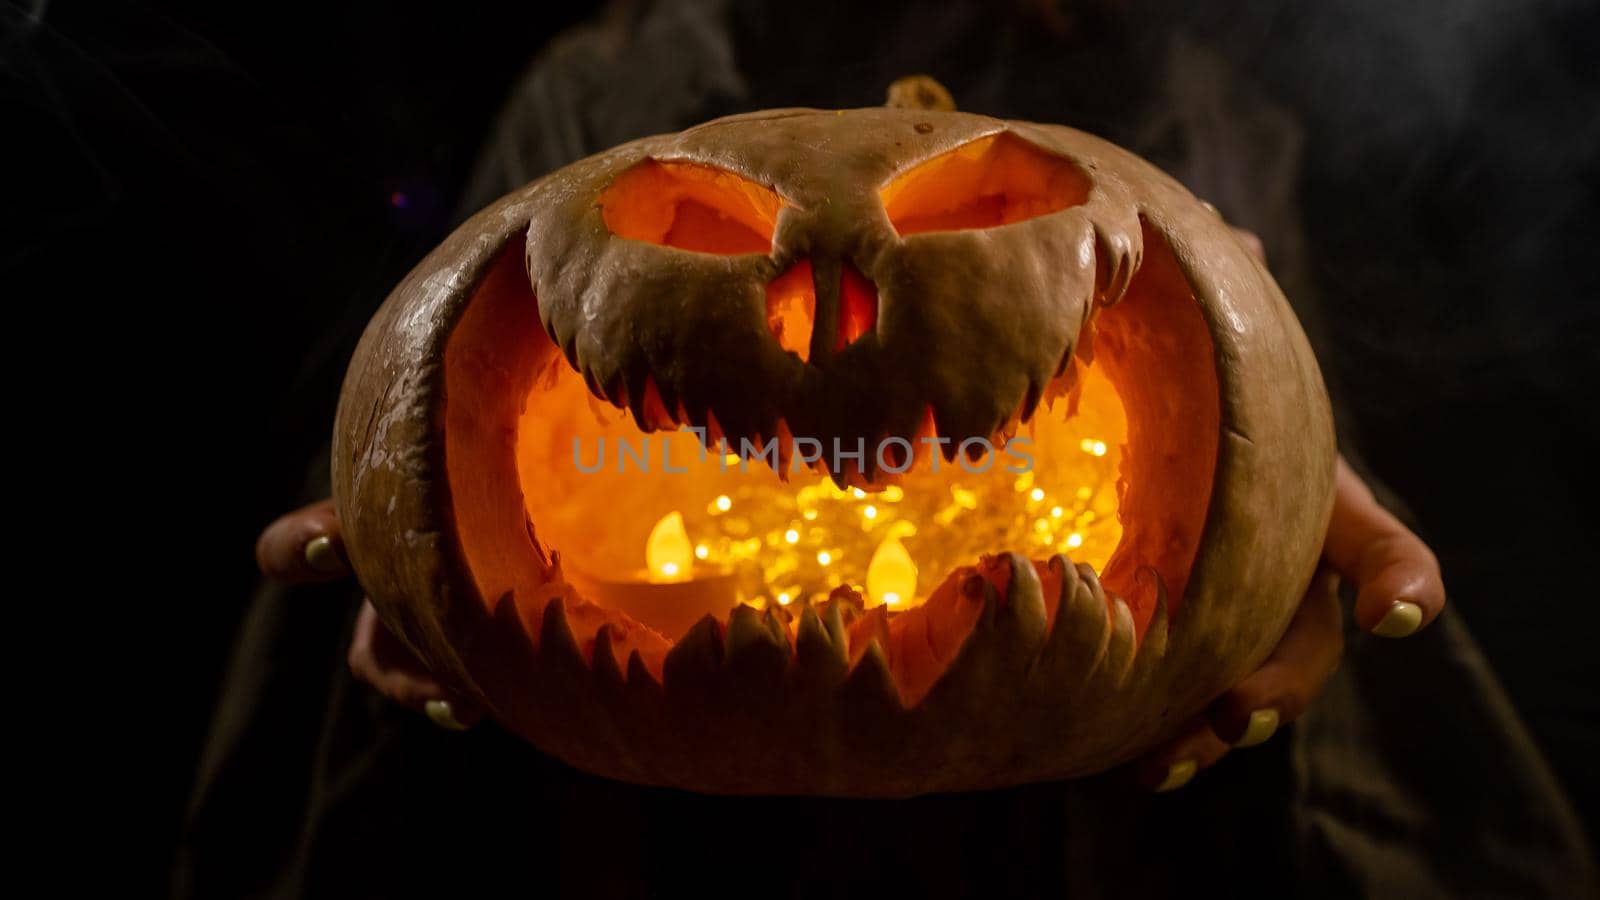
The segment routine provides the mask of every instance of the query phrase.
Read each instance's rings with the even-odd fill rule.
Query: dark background
[[[25,4],[0,8],[6,167],[3,284],[70,319],[56,336],[114,343],[110,366],[88,386],[101,431],[63,455],[117,441],[140,489],[126,501],[155,511],[156,523],[134,522],[130,552],[140,590],[162,597],[139,612],[137,628],[152,635],[140,674],[165,703],[139,723],[160,747],[143,777],[153,793],[146,834],[171,851],[224,660],[256,575],[251,554],[256,532],[301,493],[307,462],[326,438],[344,365],[364,322],[392,285],[449,230],[463,184],[492,117],[518,74],[549,36],[592,12],[588,6],[339,3]],[[1240,4],[1224,17],[1195,17],[1193,28],[1229,47],[1307,121],[1306,223],[1334,352],[1325,362],[1369,464],[1407,502],[1442,561],[1455,614],[1467,622],[1594,831],[1597,802],[1595,508],[1600,217],[1600,19],[1592,3],[1349,4]],[[798,83],[786,103],[821,103],[860,92]],[[841,33],[842,52],[871,52],[871,33]],[[48,378],[54,388],[83,397],[75,380]]]

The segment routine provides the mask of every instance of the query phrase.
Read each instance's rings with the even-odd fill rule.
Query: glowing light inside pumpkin
[[[1038,561],[1058,552],[1103,571],[1125,533],[1118,514],[1128,450],[1128,423],[1119,393],[1098,365],[1079,366],[1077,387],[1048,391],[1035,416],[1016,430],[1032,465],[1019,473],[1001,438],[987,460],[947,460],[928,447],[918,448],[910,469],[894,483],[839,488],[824,474],[800,467],[781,480],[758,457],[736,463],[724,449],[708,453],[694,432],[678,428],[642,434],[627,413],[597,401],[557,355],[524,421],[518,448],[523,481],[540,487],[525,495],[542,543],[562,553],[572,572],[594,576],[637,569],[641,544],[646,547],[648,580],[662,584],[695,581],[713,573],[730,581],[736,601],[762,607],[820,603],[838,588],[853,587],[869,604],[900,612],[918,606],[952,570],[975,563],[981,555],[1016,550]],[[624,460],[617,447],[625,441],[636,447],[646,439],[653,468]],[[901,563],[876,579],[868,578],[874,559],[887,544]],[[651,624],[655,615],[643,602],[623,605]],[[587,468],[603,462],[598,471],[574,471],[574,441]]]
[[[774,191],[731,172],[695,163],[647,160],[619,175],[601,196],[600,208],[608,230],[619,237],[694,251],[721,254],[768,253],[782,201]]]
[[[664,579],[676,579],[689,573],[694,553],[681,512],[673,511],[658,521],[651,531],[646,543],[645,553],[647,567],[652,576]]]
[[[873,600],[891,607],[908,598],[915,597],[918,570],[911,556],[902,543],[895,536],[890,536],[877,546],[868,566],[866,580],[867,594]]]
[[[1080,401],[1079,418],[1071,425],[1050,419],[1019,433],[1035,437],[1036,467],[1021,474],[1006,473],[998,463],[982,474],[942,461],[938,473],[917,469],[903,482],[870,494],[858,488],[838,488],[826,475],[794,475],[784,484],[755,463],[750,476],[729,481],[729,490],[665,515],[650,533],[646,549],[653,578],[688,577],[691,558],[718,570],[740,573],[741,595],[752,602],[769,598],[782,607],[800,599],[818,603],[839,586],[860,585],[868,603],[899,611],[919,604],[942,576],[956,566],[971,564],[979,553],[1021,549],[1038,559],[1061,551],[1101,569],[1123,533],[1116,515],[1120,438],[1109,443],[1097,434],[1082,438],[1085,423],[1120,435],[1121,421],[1087,396]],[[1070,427],[1078,432],[1064,442],[1055,430]],[[689,457],[693,449],[674,450],[675,456]],[[659,556],[669,543],[673,557]],[[673,439],[693,440],[680,431]]]
[[[927,161],[898,176],[879,191],[890,220],[900,234],[990,227],[1026,220],[1083,203],[1087,199],[1088,181],[1076,167],[1006,133],[978,139]]]

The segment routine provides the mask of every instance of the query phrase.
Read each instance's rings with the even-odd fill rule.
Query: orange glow
[[[915,597],[918,571],[913,559],[898,538],[892,535],[883,540],[874,552],[867,569],[866,582],[868,596],[875,601],[891,607],[908,602]]]
[[[876,324],[878,305],[876,286],[853,266],[847,263],[843,266],[841,275],[839,328],[834,350],[841,350],[874,328]]]
[[[767,286],[767,322],[769,330],[784,349],[794,353],[803,361],[809,361],[815,325],[816,294],[813,268],[809,259],[802,259]],[[833,344],[834,352],[841,350],[875,328],[878,309],[878,297],[875,285],[850,264],[846,262],[841,268],[839,291],[839,310],[837,331]]]
[[[687,578],[690,574],[694,555],[681,513],[675,510],[657,522],[647,539],[645,553],[647,569],[654,578],[668,579]]]
[[[645,160],[620,175],[600,196],[600,209],[607,228],[619,237],[688,250],[720,254],[769,253],[782,199],[771,189],[724,170],[693,163]]]
[[[812,267],[809,260],[801,260],[767,286],[767,320],[769,329],[784,349],[797,354],[802,361],[809,361],[815,311],[815,296]]]
[[[1100,569],[1109,561],[1124,532],[1117,515],[1119,466],[1128,426],[1116,390],[1095,366],[1082,370],[1075,411],[1069,418],[1066,398],[1044,408],[1016,433],[1034,466],[1024,474],[1006,470],[1025,461],[1002,450],[968,468],[931,453],[921,455],[897,483],[875,493],[835,486],[826,475],[802,470],[783,483],[761,460],[728,462],[718,450],[704,451],[693,433],[677,429],[644,435],[627,414],[589,396],[581,379],[556,355],[523,413],[517,452],[521,482],[527,486],[526,507],[544,545],[559,552],[572,572],[587,575],[638,570],[641,550],[656,546],[667,522],[683,529],[673,559],[684,573],[691,564],[734,573],[742,599],[780,596],[815,603],[840,586],[860,585],[868,602],[903,610],[920,605],[949,573],[987,554],[1013,549],[1038,559],[1063,551]],[[1082,449],[1084,440],[1105,445],[1103,456]],[[657,556],[649,555],[650,572],[661,575]],[[573,441],[585,470],[575,468]]]
[[[1026,220],[1084,203],[1087,197],[1088,180],[1072,162],[1045,152],[1005,131],[971,142],[925,162],[895,178],[880,190],[880,197],[894,227],[901,236],[922,232],[985,228]]]

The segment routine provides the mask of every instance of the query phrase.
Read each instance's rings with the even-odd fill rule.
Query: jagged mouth
[[[1052,556],[1104,571],[1123,534],[1118,512],[1119,468],[1128,428],[1117,393],[1099,367],[1084,367],[1070,389],[1064,376],[1036,415],[989,437],[952,441],[926,430],[917,436],[869,444],[788,435],[765,440],[732,439],[687,425],[640,425],[625,408],[593,398],[574,369],[557,355],[540,378],[519,425],[517,458],[526,504],[540,546],[561,553],[563,577],[581,599],[610,612],[612,646],[639,650],[650,668],[676,639],[707,615],[724,620],[737,605],[749,606],[793,637],[803,609],[837,610],[857,657],[875,638],[895,660],[913,631],[932,663],[946,662],[981,608],[981,589],[969,579],[986,574],[1002,596],[1006,586],[997,555],[1010,550],[1036,560],[1043,575]],[[878,457],[874,480],[843,488],[831,475],[865,455]],[[914,702],[931,684],[925,667],[907,670],[902,694]]]
[[[1104,590],[1108,618],[1123,604],[1140,636],[1162,599],[1176,613],[1199,548],[1216,464],[1220,418],[1213,345],[1203,316],[1163,241],[1147,231],[1145,264],[1117,305],[1096,310],[1080,351],[1026,423],[1017,418],[981,444],[942,443],[929,427],[909,442],[914,453],[904,473],[841,488],[796,436],[780,433],[775,454],[761,442],[718,444],[718,436],[649,417],[642,424],[626,404],[598,398],[545,334],[515,254],[502,257],[463,317],[447,348],[446,459],[462,549],[486,604],[513,593],[524,626],[536,638],[545,605],[561,597],[578,646],[591,655],[599,638],[625,672],[633,657],[658,680],[668,650],[708,616],[720,630],[739,607],[749,607],[793,645],[805,609],[836,618],[848,632],[852,663],[878,644],[906,705],[914,705],[937,680],[979,619],[984,581],[1005,601],[1010,568],[999,554],[1013,553],[1035,562],[1053,618],[1062,565]],[[504,403],[508,369],[524,372],[522,399]]]

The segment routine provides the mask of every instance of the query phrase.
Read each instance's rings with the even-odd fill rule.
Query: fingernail
[[[1187,759],[1170,764],[1166,777],[1156,788],[1156,792],[1170,792],[1182,787],[1188,783],[1194,776],[1197,770],[1197,764],[1195,760]]]
[[[342,573],[346,568],[345,562],[330,536],[323,535],[313,539],[305,545],[304,556],[307,563],[313,570],[328,574]]]
[[[1279,711],[1271,708],[1252,711],[1246,730],[1243,734],[1233,745],[1237,748],[1243,748],[1252,747],[1265,742],[1273,736],[1280,722]]]
[[[1223,217],[1219,209],[1213,204],[1208,201],[1201,201],[1201,205],[1222,220]]]
[[[1374,635],[1387,638],[1403,638],[1415,633],[1420,626],[1422,619],[1422,610],[1418,604],[1407,601],[1396,601],[1383,618],[1370,632]]]
[[[456,718],[451,704],[448,700],[440,699],[431,699],[425,702],[424,708],[427,716],[437,726],[444,729],[454,731],[463,731],[468,727]]]

